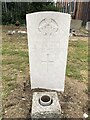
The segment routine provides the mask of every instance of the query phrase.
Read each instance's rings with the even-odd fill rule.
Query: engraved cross
[[[48,67],[50,63],[55,62],[53,60],[49,60],[49,58],[50,54],[46,54],[47,58],[47,60],[45,60],[41,61],[47,64],[47,73],[48,71]]]

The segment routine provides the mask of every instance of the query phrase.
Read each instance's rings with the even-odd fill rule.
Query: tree
[[[47,0],[50,2],[18,2],[16,1],[18,0],[13,0],[17,2],[7,2],[6,1],[6,0],[5,1],[4,3],[3,1],[2,4],[2,23],[5,24],[15,24],[17,20],[18,21],[22,24],[25,24],[26,18],[26,14],[29,13],[41,11],[58,11],[60,10],[56,7],[55,6],[53,0]]]

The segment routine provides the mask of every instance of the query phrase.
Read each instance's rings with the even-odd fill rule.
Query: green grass
[[[4,98],[8,96],[6,95],[9,95],[10,91],[16,88],[17,88],[17,83],[18,85],[19,79],[18,80],[17,76],[19,73],[21,78],[23,78],[24,75],[25,77],[25,71],[27,67],[28,69],[29,61],[28,52],[27,41],[27,37],[28,36],[19,34],[11,35],[7,35],[7,31],[10,29],[8,25],[8,29],[4,28],[1,30],[3,31],[2,38],[2,72],[3,88],[4,89],[3,96]]]
[[[69,46],[68,61],[66,73],[67,76],[75,79],[87,81],[88,79],[87,73],[88,69],[88,44],[87,40],[83,40],[79,38],[76,38],[79,40],[75,41],[71,41],[69,42]]]

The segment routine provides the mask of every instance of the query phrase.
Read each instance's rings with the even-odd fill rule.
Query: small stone
[[[22,34],[26,34],[28,32],[24,31],[18,31],[18,33]]]
[[[22,71],[19,72],[22,73]]]
[[[81,104],[83,102],[80,101],[79,103]]]
[[[11,32],[14,34],[17,32],[15,30]]]
[[[83,118],[88,118],[88,116],[85,112],[83,115]]]
[[[4,112],[7,113],[7,111]]]
[[[23,96],[22,99],[24,102],[26,100]]]
[[[11,90],[11,93],[15,91],[13,90]]]
[[[8,31],[8,35],[12,35],[16,33],[15,29],[14,31],[10,30],[12,31]]]
[[[61,111],[62,114],[65,112]]]
[[[8,31],[8,35],[12,35],[14,33],[12,31]]]
[[[22,110],[22,108],[19,108],[19,110]]]

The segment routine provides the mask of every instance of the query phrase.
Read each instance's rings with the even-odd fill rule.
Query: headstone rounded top
[[[31,15],[44,14],[59,14],[62,15],[60,14],[65,15],[71,17],[71,15],[67,13],[58,12],[52,11],[45,11],[41,12],[35,12],[27,14],[25,15],[27,16]]]

